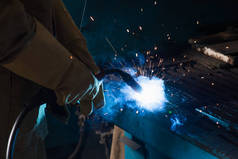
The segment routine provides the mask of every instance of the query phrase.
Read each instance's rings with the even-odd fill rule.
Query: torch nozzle
[[[135,80],[131,75],[119,69],[107,69],[109,70],[104,70],[102,71],[98,74],[96,76],[98,80],[102,80],[106,75],[111,75],[111,74],[115,75],[119,75],[125,83],[129,86],[134,90],[137,92],[141,92],[142,88]]]

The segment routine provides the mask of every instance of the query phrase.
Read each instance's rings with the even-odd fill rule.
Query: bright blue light
[[[37,119],[34,129],[35,133],[44,140],[48,133],[48,129],[47,124],[45,113],[46,104],[44,104],[40,106]]]
[[[131,100],[136,101],[136,103],[138,106],[147,110],[150,111],[162,110],[164,105],[164,102],[166,102],[166,99],[164,89],[164,83],[161,79],[154,77],[151,78],[143,76],[140,76],[136,79],[142,88],[142,91],[138,93],[138,92],[135,91],[128,86],[125,86],[122,90],[122,91],[125,95],[127,99],[127,100]]]

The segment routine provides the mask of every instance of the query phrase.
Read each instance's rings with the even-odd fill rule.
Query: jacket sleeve
[[[99,73],[100,71],[88,50],[87,47],[86,41],[84,37],[76,25],[73,20],[62,1],[63,0],[57,0],[57,2],[55,5],[55,16],[56,36],[57,38],[64,46],[66,48],[75,56],[81,61],[85,64],[86,64],[89,69],[95,74]],[[101,85],[98,94],[93,101],[92,100],[94,106],[96,109],[101,107],[106,104],[105,103],[103,87],[103,85]],[[80,106],[81,112],[86,112],[83,114],[86,114],[91,111],[88,108],[87,104],[84,106]]]
[[[5,0],[7,2],[1,1],[1,8],[4,11],[0,13],[0,21],[3,28],[0,32],[5,36],[0,38],[5,45],[0,49],[4,49],[1,54],[2,66],[22,77],[32,81],[42,86],[56,91],[58,105],[64,105],[68,95],[80,97],[82,97],[94,88],[95,78],[85,64],[74,58],[70,52],[58,42],[44,26],[33,17],[30,18],[24,10],[23,5],[17,0]],[[14,58],[11,56],[13,55],[11,47],[16,48]],[[31,35],[33,29],[36,35]],[[5,30],[8,33],[4,33]]]
[[[59,41],[75,56],[77,57],[91,69],[95,74],[99,72],[99,68],[96,65],[92,57],[87,48],[86,40],[74,22],[72,18],[63,3],[62,0],[57,0],[57,2],[55,6],[55,16],[56,32],[56,36]]]
[[[7,61],[15,56],[27,43],[34,35],[35,31],[35,24],[32,17],[26,14],[26,13],[23,6],[20,2],[19,0],[1,0],[0,3],[0,25],[1,23],[0,30],[0,36],[1,34],[0,43],[0,62],[2,63]]]

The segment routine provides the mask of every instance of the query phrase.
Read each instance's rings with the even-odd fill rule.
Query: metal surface
[[[169,102],[165,107],[166,111],[154,113],[145,112],[144,114],[137,113],[135,110],[129,108],[117,113],[114,117],[105,116],[120,127],[124,129],[131,134],[153,149],[153,156],[164,156],[160,158],[181,159],[185,159],[189,158],[198,159],[237,159],[238,151],[237,119],[238,113],[237,97],[238,83],[238,68],[222,68],[222,63],[212,58],[206,56],[194,51],[190,51],[176,60],[168,59],[161,67],[165,68],[159,76],[163,76],[165,81],[166,88],[166,92]],[[169,111],[181,114],[186,117],[186,121],[179,127],[172,131]],[[115,113],[119,107],[115,105]]]

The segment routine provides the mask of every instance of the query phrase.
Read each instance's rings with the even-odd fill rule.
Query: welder
[[[104,105],[104,101],[102,87],[94,75],[100,72],[87,48],[85,39],[74,23],[61,0],[0,0],[0,7],[0,73],[0,102],[1,106],[0,111],[0,158],[4,158],[8,138],[12,125],[18,114],[24,106],[24,103],[39,91],[43,86],[54,91],[57,98],[57,104],[63,107],[67,104],[74,104],[79,101],[81,113],[87,115],[92,111],[93,107],[98,108]],[[20,130],[16,143],[14,155],[15,159],[44,159],[46,156],[44,145],[44,137],[35,132],[38,130],[35,127],[38,111],[36,109],[24,119],[23,126]]]

